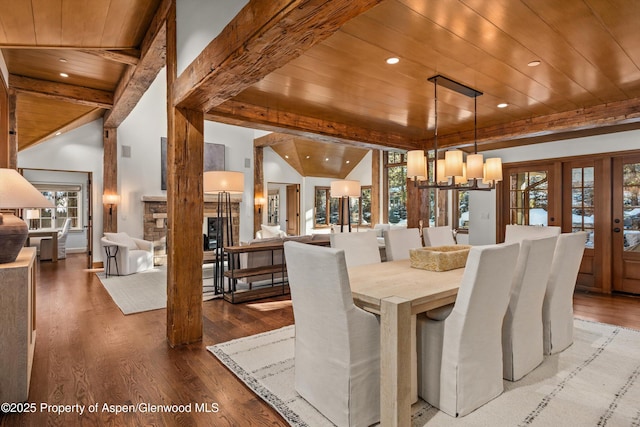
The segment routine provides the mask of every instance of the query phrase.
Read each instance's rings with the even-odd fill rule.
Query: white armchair
[[[105,233],[105,235],[101,240],[102,246],[117,246],[116,260],[117,264],[117,275],[128,275],[150,269],[154,267],[153,256],[153,242],[130,237],[127,233],[121,232],[117,233]],[[115,265],[112,265],[109,274],[113,274]]]

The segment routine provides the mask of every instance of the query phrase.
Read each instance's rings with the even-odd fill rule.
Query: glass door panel
[[[509,223],[521,225],[548,225],[548,205],[549,191],[547,171],[542,170],[540,171],[531,171],[519,172],[510,174],[509,201]]]
[[[617,291],[640,294],[640,155],[614,159],[613,174],[613,213],[612,236],[614,265],[613,266],[613,289]]]
[[[586,231],[588,234],[586,248],[594,249],[595,239],[595,204],[594,181],[594,166],[586,167],[573,167],[571,173],[571,213],[572,217],[571,224],[571,232]]]

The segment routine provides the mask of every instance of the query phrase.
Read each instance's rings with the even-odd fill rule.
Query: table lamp
[[[0,168],[0,209],[46,208],[54,208],[53,203],[42,195],[35,187],[14,169]],[[14,262],[23,246],[28,236],[28,226],[24,221],[18,218],[12,213],[0,213],[0,264]]]

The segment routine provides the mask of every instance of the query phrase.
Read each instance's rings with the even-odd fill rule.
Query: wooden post
[[[254,197],[261,197],[265,200],[261,207],[262,212],[259,212],[259,207],[254,203],[253,237],[261,227],[262,221],[264,214],[263,210],[267,208],[268,191],[265,191],[264,175],[263,170],[263,146],[256,146],[254,141]]]
[[[202,262],[203,258],[202,227],[204,206],[203,195],[204,116],[202,112],[173,107],[174,94],[173,87],[177,73],[175,6],[174,1],[167,16],[167,89],[168,111],[167,176],[167,337],[170,347],[201,341],[202,337]]]
[[[104,127],[103,130],[103,194],[118,194],[117,183],[118,170],[117,165],[117,128]],[[117,232],[118,228],[117,217],[118,207],[115,203],[113,206],[103,204],[103,232]]]
[[[9,168],[9,140],[10,142],[9,134],[10,130],[9,123],[9,94],[6,83],[1,72],[0,75],[0,168]]]
[[[373,148],[372,153],[372,160],[371,164],[372,168],[371,193],[371,224],[376,224],[380,222],[380,201],[381,197],[380,186],[380,171],[381,173],[380,157],[381,151]]]
[[[18,137],[17,130],[18,132],[17,105],[17,96],[14,90],[9,89],[9,129],[7,167],[17,170]]]

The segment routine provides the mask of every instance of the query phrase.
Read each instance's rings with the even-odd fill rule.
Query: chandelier
[[[483,93],[441,75],[437,75],[427,79],[434,83],[435,123],[433,173],[429,173],[430,166],[425,150],[411,150],[407,152],[407,177],[413,180],[414,184],[417,188],[431,188],[447,190],[489,190],[494,189],[497,182],[502,180],[502,164],[500,158],[488,158],[485,162],[482,154],[477,153],[477,97]],[[444,157],[440,158],[438,150],[438,85],[439,85],[474,99],[474,153],[466,155],[466,163],[464,159],[463,150],[455,149],[444,151]]]

